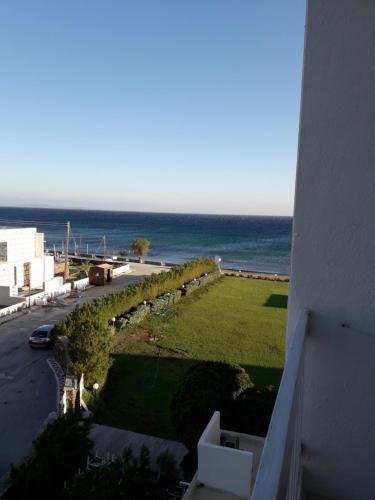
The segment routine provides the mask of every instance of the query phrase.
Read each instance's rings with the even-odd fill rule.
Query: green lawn
[[[96,422],[167,438],[176,438],[169,417],[169,405],[182,374],[195,360],[223,360],[240,364],[246,369],[255,384],[261,386],[278,384],[281,376],[284,357],[284,342],[286,318],[287,284],[283,283],[232,277],[224,277],[217,282],[184,298],[164,316],[152,316],[138,327],[124,331],[114,353],[114,362],[95,414]],[[149,335],[157,337],[154,341],[149,341]]]

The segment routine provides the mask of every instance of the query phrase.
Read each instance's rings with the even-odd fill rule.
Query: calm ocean
[[[179,263],[198,256],[210,256],[219,255],[222,259],[222,267],[245,270],[261,271],[279,273],[289,273],[292,221],[289,217],[169,214],[55,209],[25,208],[10,208],[0,207],[0,226],[8,225],[29,226],[23,221],[36,221],[32,225],[38,227],[40,231],[45,232],[46,248],[52,248],[54,243],[59,250],[65,237],[65,228],[57,223],[71,221],[72,241],[85,252],[88,244],[89,252],[103,252],[103,236],[105,234],[109,251],[115,255],[121,250],[129,249],[132,239],[142,237],[149,239],[151,243],[149,258],[153,260],[163,260],[168,262]]]

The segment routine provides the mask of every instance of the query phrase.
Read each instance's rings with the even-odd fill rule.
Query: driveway
[[[31,332],[42,324],[54,323],[62,319],[78,304],[91,301],[99,296],[126,288],[129,284],[135,282],[152,273],[168,269],[150,265],[132,264],[132,273],[115,278],[112,283],[104,287],[96,287],[86,290],[79,299],[65,298],[59,299],[54,306],[35,306],[30,309],[13,315],[10,320],[0,325],[0,478],[9,468],[10,464],[19,462],[28,452],[31,448],[32,442],[49,413],[56,411],[57,399],[57,389],[54,376],[46,361],[52,355],[51,351],[38,349],[32,350],[28,344],[28,338]]]

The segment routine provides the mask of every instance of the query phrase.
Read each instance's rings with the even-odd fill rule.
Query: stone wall
[[[184,285],[179,289],[169,293],[167,293],[151,301],[141,304],[133,310],[122,316],[117,319],[115,325],[118,328],[122,328],[139,324],[150,314],[158,314],[165,310],[166,308],[175,304],[183,297],[181,296],[189,295],[200,287],[205,286],[214,281],[220,277],[220,273],[220,272],[207,274]]]

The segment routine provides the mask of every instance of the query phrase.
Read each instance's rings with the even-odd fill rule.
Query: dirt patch
[[[148,341],[149,337],[148,331],[142,328],[133,328],[129,329],[123,330],[117,335],[113,344],[112,351],[115,352],[119,350],[119,349],[126,341],[137,342]]]

